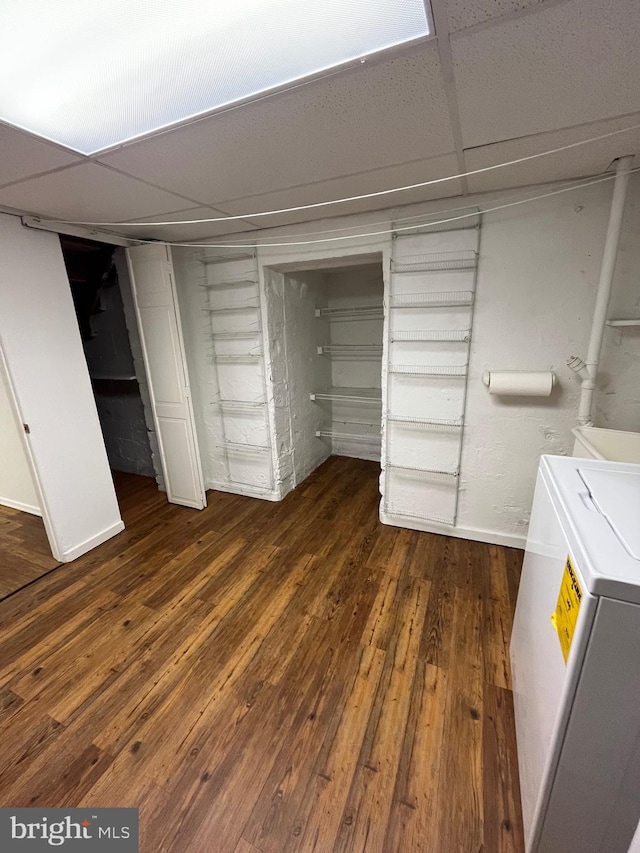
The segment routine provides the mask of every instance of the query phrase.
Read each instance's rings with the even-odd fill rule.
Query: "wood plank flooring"
[[[280,505],[216,492],[203,512],[168,505],[149,479],[119,476],[118,489],[126,530],[88,555],[49,574],[0,604],[0,806],[139,806],[141,850],[147,853],[347,853],[521,853],[523,846],[508,657],[508,644],[522,552],[379,525],[376,464],[333,456]]]
[[[53,568],[60,564],[52,555],[41,517],[0,505],[0,600],[45,574]]]

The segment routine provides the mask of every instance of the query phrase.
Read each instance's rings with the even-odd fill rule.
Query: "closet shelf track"
[[[467,365],[408,365],[391,365],[389,368],[389,373],[407,376],[420,377],[437,377],[435,378],[453,377],[464,378],[467,373]]]
[[[402,465],[389,464],[389,469],[403,475],[418,479],[423,479],[447,482],[451,481],[455,482],[459,476],[459,471],[457,468],[452,470],[443,470]]]
[[[403,256],[398,259],[392,259],[391,267],[392,273],[437,272],[442,271],[465,270],[474,270],[477,264],[477,253],[471,250],[455,252],[445,252],[429,254]]]
[[[258,283],[256,279],[240,278],[242,279],[228,280],[217,282],[213,282],[211,283],[207,282],[200,285],[202,287],[207,290],[217,290],[232,289],[236,287],[244,287],[249,286],[256,287]]]
[[[250,251],[224,254],[217,254],[214,256],[202,256],[197,259],[200,263],[206,266],[227,263],[242,260],[249,260],[255,258],[255,249],[252,248]]]
[[[377,319],[382,319],[383,315],[383,306],[379,304],[377,305],[353,306],[338,308],[316,308],[315,313],[315,317],[323,317],[336,320]]]
[[[391,295],[390,306],[393,309],[404,309],[450,307],[460,307],[472,305],[474,296],[472,291],[429,291],[425,292],[416,292],[404,294]]]
[[[392,342],[462,342],[467,343],[470,339],[470,329],[462,330],[412,330],[391,332],[390,338]]]
[[[356,423],[354,422],[341,422],[316,430],[316,437],[350,440],[359,442],[376,444],[380,442],[381,432],[380,425]]]
[[[383,349],[382,345],[368,344],[331,344],[316,347],[318,355],[325,355],[340,358],[381,358]]]
[[[216,307],[211,306],[207,306],[205,310],[212,314],[235,312],[260,309],[258,298],[251,297],[244,302],[239,302],[235,304]]]
[[[382,400],[381,389],[377,388],[351,387],[335,387],[310,393],[310,398],[312,401],[321,400],[325,400],[341,402],[354,402],[366,404],[381,404]]]
[[[462,418],[452,419],[445,419],[427,418],[407,416],[387,416],[387,422],[409,427],[421,427],[438,431],[445,431],[461,429],[463,425]]]

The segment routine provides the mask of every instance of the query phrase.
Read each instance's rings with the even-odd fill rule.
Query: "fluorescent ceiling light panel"
[[[0,0],[0,31],[3,43],[0,52],[0,119],[84,154],[90,154],[385,49],[428,35],[429,27],[423,0],[57,0]]]

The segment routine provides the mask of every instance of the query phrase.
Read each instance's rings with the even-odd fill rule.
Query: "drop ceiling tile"
[[[454,152],[442,156],[324,182],[312,185],[293,187],[278,192],[226,203],[225,210],[232,214],[246,214],[252,212],[282,208],[353,196],[449,176],[457,173],[457,162]],[[247,218],[261,228],[265,228],[337,217],[368,211],[380,210],[416,202],[459,195],[462,190],[459,181],[453,180],[430,186],[351,202],[255,219]]]
[[[254,230],[256,226],[240,221],[231,222],[203,223],[149,227],[123,224],[111,229],[122,236],[136,238],[143,238],[181,242],[197,241],[237,232]],[[208,219],[220,217],[226,215],[210,207],[198,207],[167,214],[149,217],[143,221],[166,221]]]
[[[640,41],[640,4],[635,0],[619,0],[615,3],[603,3],[599,0],[568,0],[563,4],[541,9],[539,13],[510,20],[451,39],[464,148],[471,147],[630,113],[640,109],[640,64],[637,57],[637,48]]]
[[[185,208],[185,200],[161,190],[93,163],[85,163],[64,170],[29,180],[0,189],[0,205],[35,214],[53,218],[95,221],[115,221],[142,217]]]
[[[480,192],[542,183],[598,174],[605,171],[615,158],[629,154],[640,153],[640,129],[516,165],[498,169],[468,178],[469,192]],[[553,149],[640,123],[640,113],[626,117],[508,141],[465,151],[466,168],[472,170],[509,161]]]
[[[492,19],[508,13],[519,12],[534,7],[543,5],[547,0],[446,0],[447,13],[449,28],[452,32],[487,22]]]
[[[214,207],[227,200],[277,190],[287,186],[331,179],[337,176],[444,153],[454,148],[443,81],[435,44],[429,41],[413,53],[382,62],[370,62],[349,73],[340,74],[212,117],[102,156],[101,161]]]
[[[83,162],[80,158],[24,132],[0,123],[0,186],[37,174],[72,164]]]

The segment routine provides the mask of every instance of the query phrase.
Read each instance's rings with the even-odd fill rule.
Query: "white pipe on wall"
[[[582,381],[578,417],[578,424],[583,425],[592,425],[591,414],[597,372],[617,256],[626,196],[633,156],[625,156],[617,160],[613,194],[598,287],[586,362],[588,374]]]

